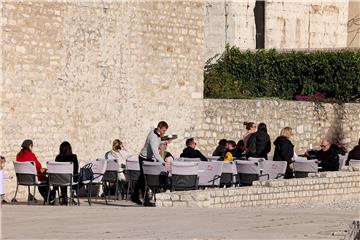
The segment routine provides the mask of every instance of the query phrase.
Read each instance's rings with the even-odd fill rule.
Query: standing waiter
[[[150,131],[146,139],[144,146],[141,151],[139,155],[139,159],[140,169],[141,172],[135,186],[133,195],[131,197],[131,201],[141,205],[142,203],[139,198],[139,191],[140,189],[143,193],[145,189],[145,180],[143,172],[142,164],[144,161],[157,162],[165,163],[164,160],[159,153],[159,146],[161,143],[161,138],[166,132],[168,128],[168,124],[164,121],[160,121],[155,129]],[[145,194],[145,199],[144,206],[152,206],[149,200],[147,192],[143,194]]]

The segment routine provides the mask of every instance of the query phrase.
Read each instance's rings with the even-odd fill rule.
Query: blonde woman
[[[131,153],[125,149],[122,142],[118,139],[115,139],[112,144],[112,150],[108,151],[105,155],[105,159],[117,159],[120,166],[124,167],[126,163],[126,159],[131,156]],[[125,180],[125,177],[123,173],[119,173],[119,176],[120,180]]]
[[[293,166],[292,159],[294,155],[294,146],[290,140],[290,139],[293,135],[292,128],[290,127],[286,127],[281,130],[280,135],[274,142],[275,148],[274,156],[273,160],[276,161],[286,161],[287,163],[287,169],[285,174],[285,178],[292,178],[293,176]]]

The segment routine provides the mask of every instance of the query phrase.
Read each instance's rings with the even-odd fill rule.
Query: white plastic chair
[[[349,166],[354,167],[360,168],[360,160],[354,159],[350,159],[349,164]]]
[[[172,190],[184,190],[197,189],[198,185],[198,175],[199,163],[197,162],[173,162],[172,169]]]
[[[217,161],[222,157],[220,156],[207,156],[206,159],[207,157],[208,161]]]
[[[88,197],[88,202],[90,206],[91,204],[91,200],[92,186],[94,185],[98,185],[103,187],[104,190],[103,179],[103,177],[105,173],[107,165],[107,160],[105,159],[98,159],[88,162],[92,164],[91,168],[93,173],[93,178],[90,180],[82,181],[83,184],[87,186],[89,186]],[[107,204],[107,200],[106,195],[104,192],[104,196],[106,204]]]
[[[105,173],[103,177],[104,184],[108,190],[108,196],[110,199],[110,185],[111,183],[115,183],[115,190],[116,200],[120,199],[119,198],[119,186],[120,174],[124,173],[123,172],[123,170],[120,170],[120,166],[117,159],[107,159],[107,164]],[[107,183],[109,183],[109,186],[107,186]]]
[[[287,167],[287,162],[285,161],[278,161],[266,160],[262,162],[259,165],[262,171],[261,170],[261,175],[267,175],[269,179],[277,179],[282,178],[286,175],[285,174]]]
[[[232,186],[234,183],[235,185],[239,182],[237,178],[238,175],[235,161],[232,161],[228,162],[224,162],[220,181],[220,185],[223,186]]]
[[[126,199],[128,199],[130,189],[133,189],[134,184],[136,183],[141,173],[140,171],[139,156],[132,156],[132,157],[127,159],[126,162],[126,168],[125,175],[128,187],[127,188],[126,195]]]
[[[343,169],[345,166],[348,156],[349,153],[344,154],[346,155],[338,154],[339,158],[339,169],[338,169],[339,171]]]
[[[165,182],[161,182],[161,176],[165,176],[163,177],[166,178],[166,175],[165,168],[163,164],[159,162],[150,162],[144,161],[142,166],[145,180],[145,193],[146,193],[147,193],[148,189],[151,189],[153,193],[154,199],[156,202],[156,197],[155,195],[161,187],[166,187],[166,183]],[[143,203],[145,202],[145,198],[147,194],[144,194],[144,199]],[[167,179],[162,179],[165,180]]]
[[[60,162],[51,161],[47,162],[47,170],[49,189],[48,187],[47,202],[45,203],[49,204],[50,196],[50,186],[59,187],[69,186],[70,188],[70,200],[69,198],[70,206],[73,202],[73,192],[72,188],[73,186],[77,186],[77,192],[79,192],[79,186],[78,182],[74,182],[73,180],[74,176],[73,175],[74,167],[72,162]],[[77,201],[78,207],[80,203],[78,193],[77,195]]]
[[[17,184],[15,194],[12,200],[13,201],[17,200],[16,199],[17,194],[19,185],[26,186],[28,187],[28,195],[30,195],[30,186],[33,186],[33,195],[35,198],[36,188],[36,187],[41,186],[47,186],[47,182],[40,182],[38,178],[39,175],[37,173],[35,162],[31,161],[27,162],[19,162],[15,161],[13,162],[17,180]],[[28,204],[30,204],[30,200],[28,197]]]
[[[210,162],[199,162],[199,168],[198,172],[199,180],[198,186],[201,187],[210,187],[219,186],[220,184],[220,179],[222,172],[224,162],[222,161],[214,161]]]
[[[202,160],[199,158],[185,158],[183,157],[181,158],[183,162],[199,162]]]
[[[253,181],[255,181],[259,180],[260,172],[260,170],[259,163],[255,161],[249,161],[237,160],[235,161],[238,175],[239,175],[240,185],[245,186],[251,186]]]
[[[296,161],[293,163],[293,167],[294,177],[297,178],[303,178],[308,176],[308,173],[314,173],[318,172],[318,165],[316,162],[316,160],[308,160],[304,161]]]

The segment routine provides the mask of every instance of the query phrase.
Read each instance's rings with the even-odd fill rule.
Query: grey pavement
[[[80,206],[49,206],[5,205],[1,207],[2,219],[2,239],[344,239],[344,232],[354,219],[359,219],[359,204],[346,209],[334,209],[330,205],[311,207],[304,206],[300,207],[291,206],[264,208],[208,209],[173,208],[152,208],[134,207],[128,202],[120,201],[120,204],[106,206],[97,202],[90,207],[84,203]]]

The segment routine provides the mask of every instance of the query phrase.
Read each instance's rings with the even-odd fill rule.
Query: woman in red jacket
[[[35,162],[36,168],[39,175],[38,179],[43,182],[47,180],[46,179],[45,173],[46,169],[42,168],[41,164],[38,160],[34,153],[32,152],[33,146],[33,141],[29,139],[25,140],[24,140],[21,146],[22,148],[16,157],[16,161],[21,162],[31,162],[31,161]],[[38,189],[40,193],[46,202],[47,197],[48,187],[48,186],[38,186]],[[51,203],[53,203],[55,199],[55,193],[51,190],[50,197]],[[31,198],[30,194],[29,197]]]

